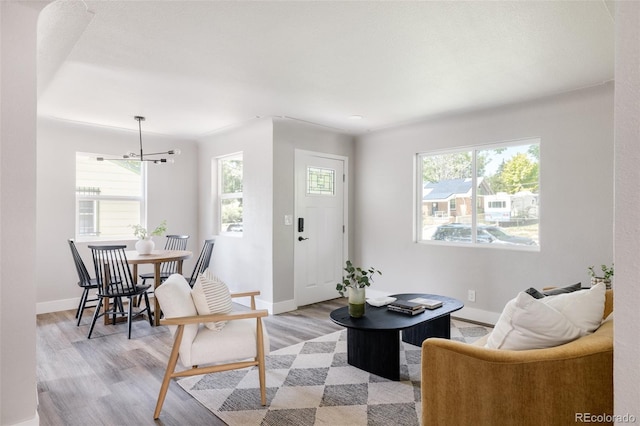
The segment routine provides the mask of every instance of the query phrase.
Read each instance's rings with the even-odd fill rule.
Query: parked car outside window
[[[496,226],[478,225],[476,241],[480,243],[509,244],[524,245],[538,245],[532,238],[510,235],[506,231],[500,227]],[[435,232],[432,239],[436,240],[458,242],[471,242],[471,224],[454,224],[440,225]]]

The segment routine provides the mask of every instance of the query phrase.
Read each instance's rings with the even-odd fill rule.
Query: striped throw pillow
[[[192,290],[191,294],[197,311],[199,315],[216,314],[224,314],[232,312],[232,303],[229,290],[225,283],[213,275],[207,270],[203,274],[199,274]],[[206,327],[212,330],[217,331],[222,329],[226,323],[226,321],[204,323]]]

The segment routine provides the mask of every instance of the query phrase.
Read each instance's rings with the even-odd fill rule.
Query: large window
[[[145,196],[145,180],[144,165],[138,161],[96,161],[100,154],[76,153],[76,239],[80,241],[127,239],[133,238],[131,225],[144,224]]]
[[[539,245],[540,192],[539,183],[540,157],[539,152],[539,139],[492,145],[485,145],[464,150],[417,154],[418,187],[417,202],[417,240],[440,243],[463,244],[475,244],[494,247],[536,249]]]
[[[232,155],[218,158],[219,205],[220,229],[220,233],[233,233],[241,235],[243,231],[243,160],[242,153]]]

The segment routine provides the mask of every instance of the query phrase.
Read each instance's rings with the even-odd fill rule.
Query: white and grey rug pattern
[[[420,348],[403,342],[401,346],[401,381],[392,381],[358,369],[347,363],[346,329],[272,352],[266,359],[267,405],[263,407],[260,403],[259,381],[256,368],[231,371],[181,379],[178,384],[217,416],[231,426],[240,425],[308,426],[317,425],[419,425],[420,414]],[[488,328],[452,319],[451,336],[452,340],[471,342],[489,332]]]

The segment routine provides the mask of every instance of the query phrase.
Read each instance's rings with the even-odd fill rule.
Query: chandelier
[[[141,122],[145,120],[145,117],[141,116],[135,116],[134,119],[138,121],[139,133],[139,153],[131,152],[123,155],[122,158],[117,158],[109,159],[102,157],[97,157],[97,161],[103,161],[107,160],[112,161],[140,161],[142,162],[147,161],[155,164],[162,163],[173,163],[175,159],[160,158],[151,156],[166,155],[178,155],[182,152],[178,149],[174,149],[163,152],[147,153],[145,154],[143,150],[142,139]]]

